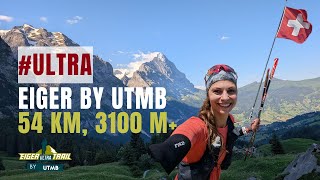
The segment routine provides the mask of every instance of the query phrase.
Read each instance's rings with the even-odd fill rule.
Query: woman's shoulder
[[[188,119],[180,125],[174,130],[173,134],[185,134],[190,137],[201,135],[205,135],[207,132],[207,130],[206,125],[204,121],[198,117],[193,116]]]
[[[206,128],[206,124],[205,123],[201,118],[194,116],[192,116],[183,123],[180,125],[184,125],[200,128]]]
[[[208,131],[205,123],[201,118],[193,116],[188,119],[183,123],[179,126],[177,128],[173,133],[174,134],[182,134],[188,138],[190,140],[191,144],[191,148],[186,156],[184,157],[183,162],[189,163],[193,163],[199,161],[201,158],[206,148],[207,143]]]

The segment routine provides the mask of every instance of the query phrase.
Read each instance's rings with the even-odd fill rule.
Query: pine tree
[[[150,169],[152,164],[152,159],[148,154],[144,154],[142,155],[141,155],[138,162],[139,162],[138,165],[140,169],[145,170]]]
[[[146,148],[143,140],[140,135],[140,133],[134,134],[136,133],[132,133],[131,136],[130,146],[133,152],[132,151],[133,160],[137,161],[140,157],[142,154],[146,153]]]
[[[96,153],[95,160],[95,164],[99,164],[106,163],[114,162],[115,160],[116,159],[114,150],[108,149],[102,149],[104,150],[100,150]]]
[[[128,145],[124,146],[123,156],[123,160],[124,164],[131,166],[135,163],[137,159],[136,158],[138,153],[136,151],[132,146],[129,145],[131,144],[126,144]]]
[[[269,142],[271,145],[271,150],[274,155],[279,154],[283,154],[285,153],[281,143],[280,142],[277,136],[275,135],[277,134],[273,134],[272,138]]]
[[[122,159],[124,163],[130,166],[137,161],[142,154],[146,151],[144,143],[141,137],[140,138],[140,134],[136,134],[132,133],[130,142],[121,148],[120,149],[118,153],[120,156],[120,154],[122,155]],[[121,149],[121,153],[120,151]]]
[[[3,170],[5,170],[5,168],[3,164],[2,158],[0,158],[0,171]]]

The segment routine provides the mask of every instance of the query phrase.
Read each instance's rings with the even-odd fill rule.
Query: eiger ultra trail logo
[[[43,148],[39,150],[35,153],[19,153],[20,157],[19,160],[33,161],[37,161],[34,163],[27,163],[26,165],[28,170],[41,171],[63,171],[63,164],[53,164],[50,162],[55,161],[62,161],[71,160],[71,153],[57,153],[55,149],[48,145],[46,139],[44,139],[41,144]]]

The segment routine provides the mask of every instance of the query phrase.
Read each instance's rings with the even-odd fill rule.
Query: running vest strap
[[[181,180],[205,180],[210,178],[210,175],[213,169],[217,164],[220,148],[218,149],[212,147],[211,152],[207,146],[206,150],[201,158],[198,162],[194,163],[188,163],[180,162],[179,167],[178,179]],[[232,116],[229,116],[227,122],[228,127],[227,140],[226,148],[228,152],[226,156],[221,165],[221,169],[226,169],[230,166],[231,162],[231,158],[233,146],[235,141],[238,137],[233,131],[234,127],[234,121]]]
[[[178,180],[205,180],[209,179],[210,175],[211,172],[216,164],[217,160],[210,152],[209,148],[207,148],[202,157],[198,162],[194,163],[190,163],[190,164],[182,162],[179,163],[179,167]]]

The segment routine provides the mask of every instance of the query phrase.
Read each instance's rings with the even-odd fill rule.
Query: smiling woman
[[[227,118],[228,116],[230,111],[235,107],[237,100],[237,88],[235,84],[230,81],[226,80],[222,80],[215,83],[211,85],[210,89],[208,91],[208,95],[210,103],[212,108],[212,113],[216,115],[215,116],[217,127],[221,127],[222,128],[226,126],[226,122],[223,119],[228,119]],[[223,121],[219,121],[219,119],[222,119],[222,120]]]
[[[154,144],[149,147],[149,152],[156,161],[159,161],[168,174],[178,165],[179,171],[175,179],[205,179],[216,180],[220,178],[221,170],[226,169],[230,166],[233,146],[238,137],[252,131],[256,131],[259,126],[259,120],[256,118],[249,128],[235,128],[234,125],[235,120],[230,113],[235,106],[237,101],[237,74],[229,65],[216,65],[209,69],[205,77],[205,83],[207,95],[199,112],[198,117],[192,117],[179,126],[166,141],[160,144]]]

